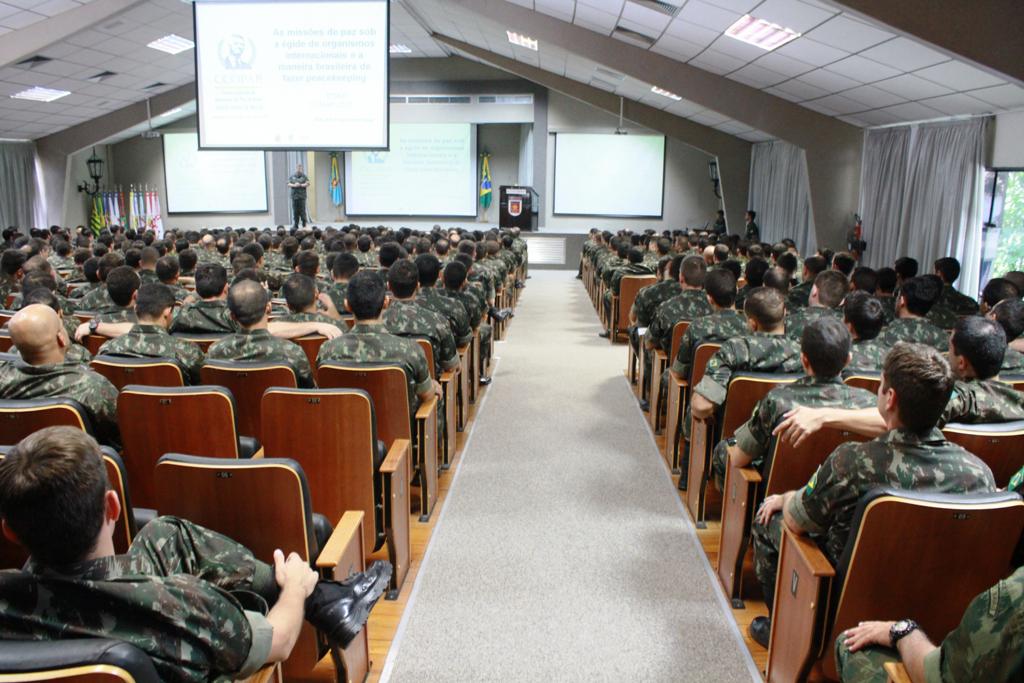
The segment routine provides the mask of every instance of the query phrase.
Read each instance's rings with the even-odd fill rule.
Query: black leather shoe
[[[601,332],[600,332],[598,336],[606,339],[610,337],[610,332],[606,330]]]
[[[760,616],[754,619],[748,628],[748,633],[752,640],[767,649],[770,641],[771,625],[770,617]]]
[[[639,405],[642,411],[647,412],[651,411],[650,410],[650,405],[649,401],[645,400],[641,400],[640,402],[639,400]]]
[[[392,565],[385,561],[376,561],[364,572],[355,575],[342,582],[321,580],[305,603],[305,618],[332,643],[342,648],[347,647],[363,628],[373,607],[386,590],[392,574]]]
[[[686,468],[683,468],[676,488],[680,491],[686,491],[688,486],[688,472]]]
[[[492,378],[488,376],[481,376],[479,379],[479,384],[483,386],[486,386],[491,384],[492,380]]]

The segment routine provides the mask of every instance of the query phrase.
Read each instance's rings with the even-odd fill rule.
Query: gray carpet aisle
[[[597,337],[598,320],[575,273],[534,271],[506,341],[495,348],[501,359],[432,540],[414,591],[384,669],[382,681],[465,681],[618,680],[722,682],[759,680],[711,576],[623,375],[626,350]]]

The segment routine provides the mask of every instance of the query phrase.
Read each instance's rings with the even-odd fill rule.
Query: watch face
[[[909,625],[909,621],[905,619],[896,622],[895,626],[895,630],[898,632],[905,630]]]

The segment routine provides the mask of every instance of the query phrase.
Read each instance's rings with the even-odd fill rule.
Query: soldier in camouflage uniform
[[[728,461],[739,467],[753,467],[761,473],[772,442],[772,431],[785,414],[798,405],[821,407],[869,408],[876,404],[876,396],[867,390],[845,385],[839,376],[850,355],[851,338],[844,325],[835,319],[825,317],[806,325],[801,338],[801,362],[805,375],[794,383],[775,387],[757,403],[749,420],[737,429],[733,437],[720,441],[714,449],[712,467],[719,490],[723,490]]]
[[[78,322],[73,316],[65,316],[61,309],[58,295],[46,288],[36,288],[25,294],[23,298],[23,305],[27,306],[35,304],[41,304],[49,307],[56,312],[70,341],[75,342],[75,333]],[[79,343],[70,343],[66,349],[65,363],[88,363],[93,356],[86,347]],[[12,347],[11,351],[17,354],[17,347]]]
[[[735,307],[742,312],[744,308],[746,297],[754,290],[764,285],[764,277],[770,268],[768,261],[760,257],[754,257],[747,261],[744,267],[744,278],[747,282],[738,289]]]
[[[321,579],[297,553],[275,552],[272,566],[257,560],[247,548],[218,533],[176,517],[158,517],[140,530],[125,554],[115,556],[113,534],[122,503],[109,485],[99,447],[88,434],[69,427],[52,427],[38,431],[20,442],[0,465],[0,503],[5,525],[31,554],[23,570],[0,571],[0,635],[6,639],[37,640],[90,637],[114,638],[138,647],[150,658],[161,680],[177,683],[240,679],[253,674],[267,663],[286,660],[304,619],[322,632],[331,643],[344,648],[358,634],[391,576],[391,565],[377,562],[365,572],[348,577],[344,584]]]
[[[136,293],[140,286],[140,278],[134,270],[127,266],[120,266],[110,271],[105,282],[108,295],[111,303],[96,310],[96,319],[101,322],[116,323],[137,321],[134,308]]]
[[[180,266],[178,258],[172,255],[161,257],[157,262],[155,271],[157,275],[158,281],[168,287],[171,291],[176,302],[181,303],[189,296],[189,291],[184,287],[179,284],[180,270]]]
[[[457,258],[446,265],[443,272],[443,287],[438,287],[438,292],[443,296],[454,300],[462,304],[467,313],[471,328],[478,331],[480,338],[480,348],[484,363],[489,360],[490,342],[493,331],[492,326],[488,323],[483,321],[485,306],[480,297],[468,285],[466,280],[467,268],[465,263]]]
[[[1016,297],[998,301],[985,313],[986,317],[997,322],[1003,329],[1008,342],[1019,338],[1024,332],[1024,301]],[[1024,374],[1024,354],[1011,347],[1007,347],[1004,357],[1001,372],[1005,374],[1019,375]]]
[[[936,425],[953,389],[953,375],[945,358],[927,345],[900,343],[886,357],[878,400],[878,410],[889,431],[867,443],[847,443],[837,448],[825,461],[802,490],[767,497],[758,512],[753,531],[756,573],[768,604],[773,605],[776,576],[783,524],[796,534],[813,534],[832,564],[837,563],[848,539],[857,503],[864,494],[880,486],[947,493],[978,493],[995,491],[995,483],[990,469],[980,459],[946,440]],[[750,626],[750,635],[758,643],[767,646],[771,626],[768,617],[758,617]]]
[[[157,249],[151,246],[143,248],[141,255],[139,266],[138,275],[142,284],[155,283],[160,281],[156,271],[157,263],[160,257]]]
[[[206,262],[196,266],[196,293],[202,300],[184,304],[176,313],[171,324],[170,333],[233,333],[239,329],[229,314],[226,299],[228,284],[226,268],[216,263]]]
[[[669,370],[688,380],[691,376],[694,353],[699,346],[706,343],[722,343],[732,338],[747,335],[750,331],[745,316],[733,307],[737,292],[735,279],[728,270],[718,269],[708,273],[705,283],[705,288],[709,302],[714,311],[711,315],[701,317],[691,321],[681,340],[679,351]]]
[[[459,366],[459,360],[455,340],[447,320],[440,314],[416,303],[416,294],[419,287],[419,273],[415,264],[407,259],[402,259],[394,263],[388,270],[388,286],[393,295],[392,301],[384,313],[383,318],[386,329],[391,333],[401,337],[424,338],[430,341],[433,352],[434,362],[438,372],[451,370]]]
[[[885,346],[892,346],[898,342],[903,341],[930,345],[940,351],[945,351],[948,346],[948,333],[928,321],[926,317],[937,299],[941,290],[941,282],[937,276],[921,276],[908,279],[903,283],[896,304],[896,319],[885,327],[879,336],[879,343]]]
[[[437,287],[437,283],[441,270],[441,263],[436,257],[430,254],[421,254],[416,259],[415,263],[417,268],[420,286],[416,300],[418,304],[435,312],[446,318],[455,340],[456,345],[460,347],[472,341],[472,329],[467,311],[463,304],[444,294],[443,290]]]
[[[821,256],[812,256],[804,261],[801,273],[801,282],[789,290],[787,300],[787,310],[794,311],[808,306],[811,292],[816,278],[820,273],[825,271],[827,263]]]
[[[996,423],[1024,419],[1024,394],[998,378],[1007,344],[1004,330],[997,322],[978,316],[969,316],[958,319],[950,339],[949,361],[957,378],[952,395],[940,419],[941,426],[951,422],[962,423]]]
[[[301,347],[290,341],[272,336],[268,328],[269,298],[265,289],[258,283],[251,280],[244,280],[233,285],[228,294],[227,304],[232,318],[241,330],[216,342],[208,349],[207,356],[210,360],[221,360],[255,362],[272,362],[286,364],[294,371],[299,388],[314,388],[315,384],[307,356]]]
[[[649,327],[658,307],[663,303],[679,294],[682,290],[679,281],[679,271],[683,258],[682,256],[664,257],[659,263],[657,271],[661,279],[657,282],[641,289],[637,294],[630,312],[629,340],[635,351],[639,354],[640,346],[639,329]]]
[[[182,369],[187,384],[201,384],[200,372],[205,356],[200,347],[191,342],[173,337],[166,331],[171,320],[175,302],[172,291],[165,285],[157,283],[144,285],[140,288],[136,300],[135,309],[138,321],[127,333],[107,341],[99,348],[99,354],[137,358],[169,358],[175,360]]]
[[[6,301],[9,296],[20,290],[19,281],[23,274],[23,266],[27,259],[26,255],[23,251],[15,249],[6,249],[0,257],[0,307],[6,308]]]
[[[953,287],[953,283],[959,278],[961,267],[959,261],[951,256],[936,260],[934,264],[934,273],[941,279],[942,287],[938,300],[929,312],[928,319],[937,326],[943,329],[952,329],[959,317],[979,314],[979,303],[972,298],[959,292]]]
[[[877,280],[877,286],[875,295],[878,299],[882,306],[885,318],[886,324],[890,323],[896,318],[896,302],[895,289],[897,285],[898,276],[893,268],[885,267],[876,270]]]
[[[335,325],[342,333],[349,328],[343,321],[331,298],[325,294],[318,294],[316,284],[309,276],[298,273],[294,273],[285,280],[282,290],[288,307],[288,313],[277,319],[283,322],[315,322]]]
[[[345,304],[346,292],[349,280],[358,272],[360,265],[354,254],[350,253],[343,253],[336,256],[331,268],[332,282],[324,291],[331,299],[337,311],[342,314],[346,311]]]
[[[880,372],[884,358],[889,348],[878,343],[877,338],[883,327],[885,320],[883,308],[878,299],[864,292],[856,291],[848,294],[843,304],[843,319],[853,338],[852,357],[847,369],[848,375],[863,372]]]
[[[345,334],[324,343],[320,348],[317,359],[318,367],[327,362],[378,363],[391,363],[403,368],[407,380],[410,405],[410,417],[414,416],[421,401],[427,400],[433,395],[441,396],[440,385],[430,377],[427,361],[423,351],[415,341],[392,334],[384,327],[385,283],[379,273],[371,271],[361,271],[350,280],[348,294],[349,306],[356,319],[355,325]]]
[[[10,321],[9,328],[12,340],[23,360],[0,367],[0,398],[9,399],[52,398],[57,397],[74,399],[81,404],[98,437],[103,443],[116,447],[121,446],[116,416],[117,389],[105,378],[82,364],[64,362],[70,342],[56,312],[44,305],[34,304],[21,309]]]
[[[792,312],[787,316],[785,323],[786,335],[793,339],[800,339],[805,326],[814,321],[826,317],[839,319],[840,313],[838,309],[850,289],[847,278],[840,272],[835,270],[824,270],[816,276],[809,297],[807,306]]]
[[[609,280],[609,288],[604,292],[603,305],[606,319],[610,320],[612,315],[612,297],[620,295],[622,278],[626,276],[637,276],[654,275],[654,270],[643,262],[643,253],[636,247],[628,249],[626,263],[611,270]],[[610,330],[604,330],[600,336],[607,338],[610,334]]]
[[[122,255],[116,252],[108,252],[99,261],[97,272],[98,277],[102,285],[94,289],[76,301],[77,311],[93,312],[112,305],[113,303],[109,296],[105,283],[110,272],[116,268],[124,265],[124,260]]]
[[[656,348],[666,352],[670,351],[672,334],[675,324],[682,321],[692,321],[704,316],[711,315],[713,311],[703,290],[703,284],[708,270],[702,258],[694,256],[684,258],[680,268],[680,282],[682,290],[678,295],[664,302],[658,307],[645,337],[648,348]]]
[[[1024,566],[978,596],[969,604],[959,625],[936,647],[917,625],[897,622],[864,622],[840,634],[836,641],[837,664],[843,683],[886,683],[890,680],[884,669],[885,663],[902,661],[913,680],[923,680],[929,683],[964,683],[975,681],[1007,683],[1024,679],[1024,631],[1021,627],[1021,616],[1024,612]],[[892,639],[894,631],[901,635],[894,649]]]

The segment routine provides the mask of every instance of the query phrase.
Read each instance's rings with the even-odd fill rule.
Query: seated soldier
[[[238,329],[231,317],[226,302],[228,286],[227,268],[212,260],[200,263],[196,269],[196,295],[201,299],[197,301],[187,301],[174,315],[169,331],[173,333],[233,333]]]
[[[336,255],[331,267],[332,283],[326,288],[325,292],[331,299],[336,309],[340,313],[344,311],[345,294],[349,280],[360,268],[359,259],[352,253],[344,253]]]
[[[922,344],[899,343],[886,357],[876,406],[888,430],[876,439],[863,443],[850,442],[839,446],[824,462],[803,489],[766,497],[757,514],[753,532],[755,570],[769,609],[773,606],[779,550],[784,525],[795,535],[812,535],[832,564],[836,565],[845,546],[858,502],[864,494],[880,486],[943,493],[982,493],[996,490],[991,470],[980,459],[946,440],[936,426],[953,390],[953,375],[945,358],[933,348]],[[748,628],[751,638],[763,646],[768,647],[771,626],[770,617],[756,617]]]
[[[901,341],[926,344],[944,352],[948,346],[948,332],[928,321],[926,317],[941,293],[941,282],[938,277],[931,275],[909,278],[902,283],[896,303],[896,319],[887,325],[879,335],[879,344],[890,347]]]
[[[639,352],[640,330],[649,327],[658,307],[664,302],[680,293],[681,289],[679,282],[679,271],[684,257],[680,255],[672,257],[666,257],[659,261],[658,267],[659,281],[643,288],[638,292],[630,312],[629,340],[635,351]]]
[[[44,287],[37,287],[23,292],[22,301],[23,307],[35,304],[41,304],[49,307],[56,312],[69,339],[73,341],[77,323],[77,319],[66,316],[61,308],[58,295]],[[90,352],[84,345],[77,343],[71,343],[67,348],[65,356],[65,363],[88,363],[92,356]],[[17,353],[17,347],[12,350]]]
[[[728,459],[736,467],[751,466],[763,474],[764,460],[771,447],[774,426],[795,406],[866,408],[876,405],[876,398],[871,392],[843,384],[840,374],[850,358],[851,340],[849,333],[842,323],[832,317],[822,317],[805,326],[802,334],[800,359],[805,375],[794,383],[775,387],[757,403],[749,420],[737,429],[734,436],[718,443],[714,450],[712,466],[719,489],[723,491]]]
[[[256,362],[273,362],[285,364],[293,369],[299,388],[314,388],[315,384],[308,359],[302,348],[293,342],[273,336],[268,328],[270,307],[269,294],[259,283],[251,280],[244,280],[232,286],[228,293],[227,304],[232,319],[240,331],[216,342],[208,349],[207,357],[212,360],[222,360]]]
[[[788,314],[785,321],[786,335],[794,339],[800,339],[805,326],[811,322],[826,317],[833,317],[838,319],[840,314],[838,310],[849,290],[849,281],[839,270],[825,270],[817,275],[812,286],[808,301],[808,306]]]
[[[20,287],[19,283],[23,275],[23,266],[28,258],[26,253],[17,249],[5,249],[0,257],[0,306],[7,308],[6,300],[9,296],[19,291]]]
[[[171,288],[159,283],[153,283],[140,286],[135,302],[135,311],[138,321],[125,333],[107,341],[99,348],[99,354],[137,358],[172,358],[181,368],[187,384],[200,384],[200,369],[206,357],[200,347],[191,342],[171,336],[167,330],[171,320],[175,303]]]
[[[804,261],[801,280],[799,284],[791,288],[787,297],[787,309],[791,311],[808,306],[812,287],[817,276],[826,269],[826,262],[821,256],[812,256]]]
[[[874,296],[877,290],[878,274],[874,269],[864,266],[858,266],[854,270],[850,278],[850,287],[851,291],[862,292]]]
[[[697,255],[684,258],[680,268],[680,280],[681,290],[679,294],[667,300],[658,307],[644,340],[648,348],[656,348],[666,352],[670,350],[672,332],[675,324],[681,321],[692,321],[713,313],[703,288],[707,267],[703,259]]]
[[[387,272],[388,286],[394,298],[383,314],[384,325],[389,332],[400,337],[423,338],[429,340],[433,351],[434,362],[439,372],[453,369],[460,364],[454,337],[447,320],[440,314],[416,303],[416,295],[419,288],[419,273],[416,265],[408,259],[403,258],[394,262]]]
[[[961,270],[960,262],[954,257],[945,257],[934,261],[934,274],[940,279],[942,287],[938,300],[929,312],[928,319],[937,326],[944,329],[952,329],[958,317],[970,315],[976,315],[979,311],[979,303],[972,298],[959,292],[953,287],[953,283],[959,278]]]
[[[100,263],[100,259],[95,257],[91,257],[84,262],[82,269],[82,273],[85,285],[72,289],[68,295],[68,299],[77,306],[76,300],[95,290],[103,287],[98,274]]]
[[[1024,303],[1019,298],[1015,297],[1000,301],[987,311],[986,317],[997,322],[1003,328],[1008,342],[1018,339],[1024,332]],[[1024,354],[1008,345],[1000,372],[1011,374],[1024,374]]]
[[[896,303],[895,290],[897,286],[898,276],[896,272],[893,268],[885,267],[876,271],[877,277],[877,286],[875,296],[882,305],[886,325],[891,322],[896,318],[896,312],[895,307]]]
[[[1013,282],[1005,278],[992,278],[985,286],[982,291],[980,306],[980,312],[985,315],[1000,302],[1007,299],[1020,299],[1020,291]]]
[[[23,360],[0,365],[0,399],[68,398],[78,401],[82,406],[100,441],[115,448],[121,446],[116,414],[117,389],[105,378],[83,364],[66,362],[66,355],[71,343],[57,313],[46,305],[32,304],[23,308],[10,320],[9,329],[12,340]]]
[[[142,283],[155,283],[160,281],[156,269],[160,256],[159,252],[155,247],[149,246],[141,250],[138,274]]]
[[[882,303],[875,297],[859,291],[854,291],[847,295],[843,304],[843,320],[853,339],[851,360],[846,369],[850,372],[880,372],[884,358],[889,348],[878,343],[877,338],[881,331],[885,322],[885,314]]]
[[[156,264],[155,271],[159,282],[167,286],[171,291],[176,302],[181,303],[189,296],[189,291],[179,284],[180,270],[179,259],[171,254],[160,258]]]
[[[741,311],[744,309],[746,298],[751,292],[760,287],[764,286],[764,277],[770,267],[769,262],[765,259],[758,257],[753,257],[745,264],[743,272],[744,278],[747,282],[737,291],[736,306],[737,310]],[[808,295],[809,293],[810,284],[808,284]]]
[[[124,265],[124,258],[120,253],[111,251],[100,258],[97,273],[99,280],[103,285],[97,287],[77,300],[76,305],[78,311],[90,312],[99,310],[112,305],[105,284],[107,276],[113,269]]]
[[[968,683],[976,680],[991,683],[1008,683],[1024,680],[1024,630],[1021,623],[1024,612],[1024,567],[1020,567],[1008,577],[973,599],[966,609],[959,625],[944,638],[940,646],[935,646],[916,622],[909,618],[898,621],[865,621],[841,633],[836,639],[836,656],[842,683],[886,683],[890,680],[883,666],[889,662],[902,661],[910,680],[916,683]]]
[[[377,271],[361,271],[350,280],[345,307],[355,316],[356,323],[347,333],[324,343],[320,348],[317,360],[318,366],[326,362],[381,363],[390,363],[403,368],[409,388],[410,416],[414,416],[419,404],[434,395],[441,397],[441,386],[430,377],[427,362],[423,351],[415,341],[392,334],[386,329],[382,315],[387,305],[384,280]]]
[[[283,322],[315,322],[334,325],[343,333],[347,328],[338,310],[334,306],[333,300],[325,293],[318,293],[316,284],[311,277],[298,273],[292,273],[284,282],[282,290],[289,312],[278,319]]]
[[[433,254],[425,253],[416,257],[415,264],[417,269],[419,281],[419,287],[416,303],[443,316],[448,322],[457,346],[462,346],[472,341],[472,329],[466,309],[461,303],[447,296],[436,286],[441,272],[441,263]]]
[[[1006,348],[1005,336],[1000,326],[993,321],[979,316],[971,316],[959,319],[950,338],[947,364],[951,367],[956,380],[946,405],[936,420],[940,428],[949,422],[968,423],[996,423],[1024,419],[1024,395],[997,378]],[[877,436],[885,432],[887,427],[883,418],[875,411],[868,409],[857,410],[833,408],[818,408],[798,407],[786,415],[775,431],[797,443],[824,426],[845,429],[867,436]]]
[[[464,258],[460,255],[453,258],[445,267],[443,274],[443,287],[439,290],[443,296],[454,299],[461,303],[466,310],[472,329],[477,330],[479,334],[479,343],[482,360],[486,363],[490,357],[491,340],[493,332],[492,326],[483,320],[486,304],[478,288],[471,287],[467,279],[468,269]],[[490,384],[491,378],[482,374],[479,378],[479,383],[485,385]]]
[[[112,269],[108,275],[105,282],[110,304],[96,310],[95,319],[101,322],[113,323],[126,322],[136,322],[137,320],[134,308],[137,292],[140,286],[140,277],[133,269],[125,265]]]
[[[391,564],[379,561],[342,583],[321,579],[298,554],[275,550],[273,566],[257,560],[248,549],[223,535],[176,517],[159,517],[142,528],[125,554],[115,556],[113,536],[123,503],[109,485],[100,449],[91,436],[71,427],[50,427],[24,438],[0,464],[0,509],[5,537],[25,547],[31,556],[23,569],[0,571],[0,635],[6,639],[43,640],[90,637],[121,639],[147,653],[162,681],[202,681],[247,678],[266,664],[286,660],[296,642],[304,619],[322,632],[331,643],[343,648],[361,631],[373,606],[385,590],[391,574]]]
[[[654,275],[654,270],[644,262],[644,254],[639,248],[633,247],[626,251],[626,262],[610,270],[608,280],[609,288],[604,292],[603,305],[606,319],[610,320],[612,315],[612,297],[620,295],[622,278],[628,276]],[[605,330],[598,336],[609,338],[610,330]]]
[[[788,297],[788,293],[790,286],[790,281],[788,273],[780,267],[770,267],[766,272],[763,279],[764,286],[778,290],[784,297]]]

